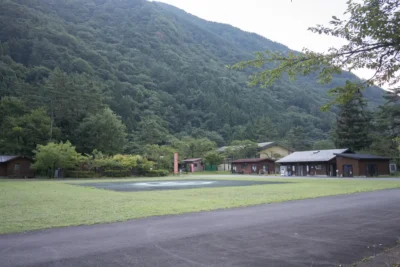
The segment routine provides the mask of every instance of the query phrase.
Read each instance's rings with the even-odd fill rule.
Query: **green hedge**
[[[168,176],[170,174],[168,170],[152,170],[148,171],[145,175],[145,176],[152,177],[159,177]]]
[[[102,176],[107,177],[126,177],[131,176],[129,172],[130,171],[122,170],[107,170],[102,172]]]
[[[100,173],[97,173],[93,171],[66,171],[65,176],[67,178],[90,178],[109,177],[113,177],[117,178],[122,177],[127,177],[132,176],[130,172],[126,170],[107,170]],[[145,172],[147,173],[142,173],[143,176],[152,177],[164,177],[169,175],[171,173],[167,170],[153,170],[149,171]]]
[[[66,171],[65,176],[67,178],[96,178],[101,176],[99,174],[92,171]]]

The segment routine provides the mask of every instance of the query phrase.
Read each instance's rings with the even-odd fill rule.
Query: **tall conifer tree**
[[[353,151],[357,151],[369,148],[372,142],[371,134],[372,126],[371,121],[372,117],[370,112],[367,109],[366,103],[361,93],[358,93],[354,95],[350,101],[340,106],[340,110],[333,133],[333,139],[337,148],[348,148]]]

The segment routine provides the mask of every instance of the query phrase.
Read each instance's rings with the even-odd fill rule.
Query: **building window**
[[[243,170],[246,166],[246,164],[244,163],[243,164],[242,162],[241,167]]]
[[[322,165],[317,165],[316,164],[315,169],[320,170],[322,169]]]
[[[14,171],[19,171],[20,169],[20,164],[15,164],[14,167]]]
[[[199,165],[196,163],[194,163],[194,167],[197,167]]]

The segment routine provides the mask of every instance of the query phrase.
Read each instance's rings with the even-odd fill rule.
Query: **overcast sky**
[[[332,46],[339,46],[343,44],[343,40],[331,37],[315,34],[307,31],[308,27],[320,24],[328,25],[329,22],[333,15],[342,18],[347,6],[345,0],[156,0],[173,5],[201,18],[212,21],[230,24],[243,30],[259,34],[267,38],[285,45],[292,49],[300,51],[305,47],[317,52],[323,52]],[[371,73],[364,70],[356,71],[357,75],[363,78],[369,78]]]

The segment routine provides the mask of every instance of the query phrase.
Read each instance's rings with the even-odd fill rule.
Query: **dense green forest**
[[[358,79],[348,72],[334,78],[332,84],[321,86],[308,77],[300,78],[293,83],[284,78],[270,88],[250,88],[247,84],[248,70],[240,72],[230,70],[225,66],[254,57],[253,52],[266,50],[289,51],[287,47],[252,33],[245,32],[231,26],[202,20],[174,7],[159,3],[140,0],[1,0],[0,8],[0,153],[30,154],[37,144],[45,144],[48,140],[69,141],[76,145],[79,152],[89,153],[96,149],[108,154],[123,153],[143,153],[145,145],[159,145],[170,144],[187,137],[206,138],[221,146],[234,140],[279,141],[292,145],[298,143],[303,149],[328,139],[337,111],[320,112],[320,107],[329,101],[327,90],[348,80]],[[363,92],[372,109],[383,103],[382,89],[372,87]]]

